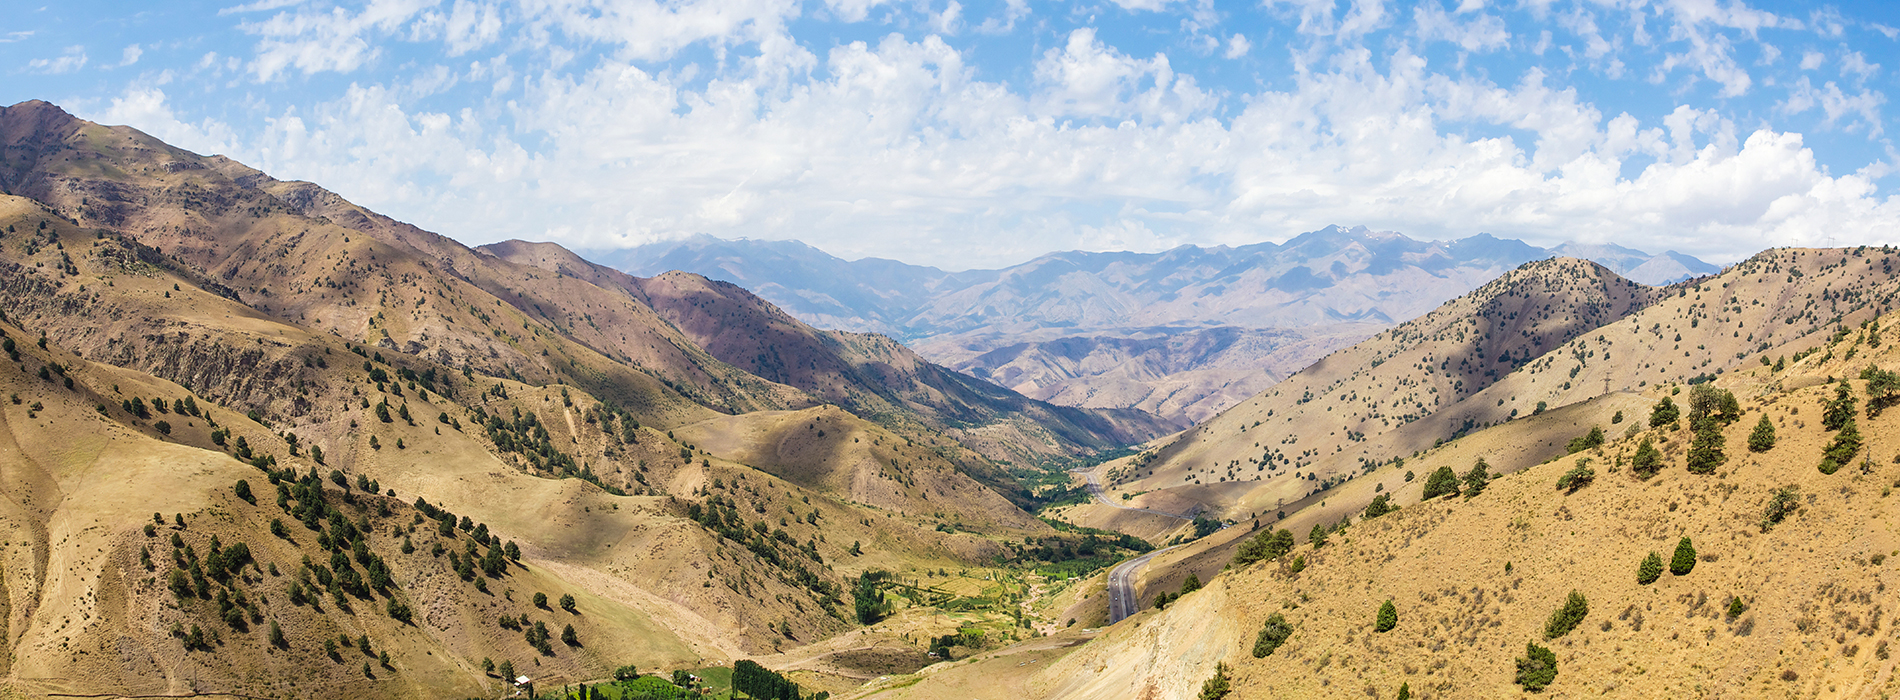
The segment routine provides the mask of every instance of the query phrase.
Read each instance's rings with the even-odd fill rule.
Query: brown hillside
[[[1300,546],[1281,558],[1227,570],[1165,610],[1137,615],[1055,661],[1045,649],[975,660],[957,674],[959,697],[1079,698],[1129,694],[1159,699],[1196,698],[1219,662],[1231,669],[1232,697],[1393,697],[1403,683],[1418,698],[1515,696],[1515,662],[1530,642],[1555,651],[1558,673],[1545,694],[1555,697],[1883,697],[1898,688],[1886,596],[1900,542],[1885,523],[1895,517],[1900,425],[1892,412],[1855,411],[1864,446],[1840,472],[1824,474],[1816,466],[1836,433],[1821,427],[1822,410],[1835,393],[1827,377],[1858,377],[1866,367],[1900,368],[1893,334],[1868,327],[1821,346],[1820,354],[1778,372],[1758,365],[1726,372],[1714,385],[1737,393],[1742,414],[1720,431],[1726,459],[1711,475],[1685,471],[1687,425],[1650,427],[1640,418],[1601,448],[1547,462],[1498,479],[1476,497],[1419,502],[1401,495],[1401,510],[1336,531],[1324,547]],[[1589,609],[1572,631],[1546,642],[1546,624],[1572,590],[1583,594]],[[1277,612],[1293,626],[1288,642],[1262,659],[1250,653],[1265,619]],[[1655,440],[1665,456],[1661,474],[1644,480],[1627,466],[1643,440]],[[1049,667],[1027,680],[971,685],[967,679],[989,675],[1000,679],[1033,655]],[[915,683],[894,683],[871,697],[929,697],[942,670]],[[1692,570],[1677,576],[1666,569],[1681,537],[1691,538],[1698,555]],[[1749,451],[1747,437],[1764,414],[1775,427],[1777,442],[1764,452]],[[1572,491],[1554,485],[1581,460],[1595,471],[1594,480]],[[1665,569],[1653,584],[1638,583],[1639,562],[1650,552],[1660,553]],[[1778,522],[1764,520],[1768,504],[1782,489],[1791,489],[1793,509]],[[1373,630],[1377,607],[1389,598],[1398,612],[1395,630]],[[1464,437],[1472,444],[1528,421],[1517,421]],[[1864,409],[1867,382],[1853,379],[1848,387]],[[1651,401],[1673,390],[1652,385]]]
[[[307,184],[277,182],[233,162],[181,152],[131,130],[81,123],[40,102],[0,111],[0,297],[10,354],[0,376],[17,400],[0,407],[9,441],[0,457],[8,568],[3,577],[8,666],[0,693],[461,697],[507,692],[479,669],[484,656],[546,681],[597,679],[621,663],[671,670],[803,646],[854,627],[849,579],[867,568],[945,570],[1016,557],[1027,540],[1068,541],[961,472],[969,454],[929,430],[876,426],[833,408],[812,408],[876,449],[837,453],[877,467],[861,494],[802,478],[792,467],[832,461],[828,445],[793,451],[759,468],[739,461],[767,454],[694,428],[732,412],[815,406],[816,397],[720,361],[628,290],[498,259],[361,210]],[[523,615],[559,630],[572,623],[580,641],[535,651],[518,623]],[[321,643],[342,633],[368,637],[389,662],[343,649],[332,659]],[[189,574],[239,541],[251,552],[221,574]],[[577,613],[525,603],[535,592],[576,597]],[[490,571],[470,568],[511,542],[520,558]],[[371,591],[347,585],[343,570],[391,576]],[[246,479],[256,503],[237,499],[235,480]],[[388,612],[393,600],[413,610],[410,623]],[[206,581],[174,592],[173,574]],[[286,635],[279,645],[265,634],[274,620]],[[780,447],[799,442],[787,424]]]
[[[1660,292],[1621,278],[1593,263],[1566,258],[1530,263],[1434,311],[1325,358],[1268,391],[1168,441],[1159,448],[1112,467],[1116,492],[1196,492],[1188,498],[1225,513],[1238,504],[1296,502],[1356,475],[1367,466],[1418,451],[1471,426],[1449,424],[1448,409],[1561,344],[1651,303]]]
[[[863,416],[894,426],[916,421],[931,430],[948,433],[995,459],[1032,460],[1053,455],[1071,455],[1148,440],[1178,426],[1139,411],[1089,411],[1032,401],[929,363],[899,343],[882,335],[816,330],[742,288],[689,273],[670,272],[642,279],[590,263],[553,244],[509,241],[481,248],[505,259],[627,290],[715,357],[759,377],[797,388]],[[1015,439],[968,440],[976,435],[1000,431]]]

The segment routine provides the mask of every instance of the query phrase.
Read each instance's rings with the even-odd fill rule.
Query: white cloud
[[[986,18],[977,28],[978,33],[993,35],[1009,33],[1014,30],[1017,22],[1029,15],[1028,0],[1005,0],[1003,15]]]
[[[1231,36],[1227,43],[1223,57],[1229,60],[1234,60],[1246,56],[1251,49],[1252,44],[1244,35],[1237,33]]]
[[[1885,101],[1884,95],[1870,90],[1863,90],[1858,94],[1846,94],[1834,81],[1829,81],[1821,88],[1815,89],[1808,78],[1803,75],[1791,91],[1789,97],[1778,106],[1778,110],[1786,114],[1799,114],[1820,105],[1825,117],[1824,126],[1836,126],[1843,117],[1857,117],[1856,127],[1867,130],[1869,136],[1878,136],[1883,132],[1880,110]]]
[[[1125,10],[1132,11],[1144,11],[1155,12],[1164,10],[1173,0],[1110,0],[1115,4]]]
[[[933,15],[931,25],[939,34],[952,35],[957,34],[962,25],[961,17],[962,7],[960,3],[955,0],[950,0],[942,11]]]
[[[871,9],[884,4],[888,0],[824,0],[824,4],[840,19],[847,22],[859,22],[866,19]]]
[[[1754,82],[1749,73],[1738,65],[1731,55],[1731,42],[1725,35],[1707,32],[1695,25],[1677,24],[1672,29],[1672,39],[1688,43],[1688,50],[1680,53],[1668,53],[1658,65],[1654,74],[1657,81],[1676,68],[1685,66],[1697,69],[1707,78],[1722,85],[1720,93],[1723,97],[1735,97],[1745,94]]]
[[[78,71],[88,63],[88,57],[82,46],[68,46],[58,57],[33,59],[28,62],[28,70],[35,73],[52,74],[64,74]]]
[[[123,48],[121,61],[113,67],[122,67],[129,66],[138,62],[143,54],[143,48],[138,44],[133,44]]]
[[[1619,242],[1724,258],[1827,234],[1870,239],[1900,229],[1900,205],[1874,187],[1900,157],[1830,172],[1782,121],[1820,122],[1830,138],[1881,137],[1883,95],[1853,81],[1879,69],[1863,56],[1836,81],[1789,81],[1792,65],[1738,66],[1760,33],[1820,26],[1751,10],[1730,0],[1503,4],[1433,0],[1405,16],[1380,1],[1276,0],[1268,5],[1288,26],[1241,25],[1209,2],[1171,4],[1121,21],[1181,20],[1168,53],[1132,54],[1104,39],[1118,34],[1031,16],[1022,0],[979,11],[945,0],[799,6],[787,0],[372,0],[348,6],[289,4],[243,21],[258,47],[231,76],[229,55],[206,54],[192,80],[271,79],[323,71],[351,72],[348,89],[290,105],[244,96],[243,117],[264,124],[237,134],[220,122],[178,114],[157,87],[132,88],[97,112],[195,150],[221,151],[281,177],[315,180],[363,204],[473,243],[522,236],[593,248],[696,234],[804,239],[842,255],[880,255],[949,266],[1009,263],[1053,249],[1256,242],[1341,221],[1442,238],[1486,231],[1548,243],[1569,239]],[[1591,100],[1604,75],[1619,76],[1627,60],[1633,73],[1669,84],[1667,103],[1609,110]],[[1027,62],[1003,67],[953,38],[963,28],[989,34],[1021,31],[1038,46]],[[818,21],[887,21],[892,35],[838,44],[790,34],[803,11]],[[1259,86],[1230,74],[1261,67],[1219,63],[1285,44],[1296,68]],[[1434,65],[1414,37],[1500,58]],[[1820,69],[1826,57],[1807,51],[1800,68]],[[1523,13],[1545,18],[1545,26],[1515,24]]]
[[[1298,19],[1297,32],[1308,35],[1333,38],[1342,42],[1354,41],[1366,34],[1384,27],[1389,21],[1385,0],[1351,0],[1341,16],[1336,0],[1263,0],[1263,5],[1270,9],[1283,7],[1290,7]]]
[[[1094,28],[1074,29],[1063,48],[1047,50],[1035,66],[1035,76],[1047,88],[1038,99],[1040,113],[1050,116],[1120,118],[1139,116],[1146,120],[1178,121],[1191,118],[1213,107],[1214,97],[1196,86],[1192,76],[1176,76],[1164,54],[1145,61],[1125,55],[1098,40]],[[1141,90],[1143,82],[1151,87]]]
[[[101,123],[130,125],[174,146],[205,155],[235,153],[236,134],[227,126],[214,120],[207,119],[197,124],[189,124],[179,118],[169,106],[166,94],[156,87],[134,87],[111,100],[104,109],[86,117]]]
[[[1841,60],[1843,74],[1853,74],[1859,81],[1863,82],[1872,77],[1880,70],[1880,64],[1868,62],[1863,54],[1857,51],[1845,52]]]
[[[1467,22],[1461,23],[1435,0],[1426,0],[1417,6],[1414,13],[1418,37],[1423,41],[1442,41],[1458,45],[1463,51],[1480,52],[1503,48],[1511,37],[1501,18],[1487,14],[1481,14]]]

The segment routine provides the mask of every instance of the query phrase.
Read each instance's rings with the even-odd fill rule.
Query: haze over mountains
[[[723,240],[705,237],[591,254],[600,261],[641,276],[683,269],[745,286],[814,326],[881,332],[903,340],[932,360],[1051,403],[1100,408],[1136,407],[1182,421],[1200,421],[1286,377],[1319,357],[1428,310],[1525,262],[1561,255],[1595,260],[1635,281],[1656,285],[1720,271],[1717,267],[1674,252],[1654,255],[1612,245],[1569,244],[1547,249],[1484,234],[1449,242],[1413,240],[1401,234],[1335,226],[1274,243],[1208,248],[1185,246],[1155,254],[1059,252],[1004,269],[954,272],[878,259],[845,261],[795,241]]]

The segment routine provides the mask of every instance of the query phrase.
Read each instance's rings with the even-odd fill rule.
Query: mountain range
[[[1330,352],[1412,317],[1528,261],[1564,256],[1595,260],[1637,282],[1663,284],[1720,271],[1717,267],[1674,252],[1655,255],[1613,245],[1565,244],[1551,249],[1482,234],[1454,241],[1418,241],[1397,233],[1334,226],[1296,236],[1282,244],[1267,242],[1235,247],[1182,246],[1160,253],[1058,251],[1010,268],[954,272],[874,258],[846,261],[796,241],[722,240],[703,236],[587,255],[640,276],[683,270],[740,284],[814,326],[879,332],[903,340],[932,361],[1055,404],[1102,408],[1140,408],[1184,423],[1202,421]]]
[[[1141,410],[1058,407],[931,363],[888,335],[816,328],[738,285],[687,272],[629,275],[553,244],[512,242],[475,248],[367,210],[327,191],[31,102],[0,109],[0,560],[0,694],[25,697],[684,697],[992,698],[1497,697],[1538,690],[1557,696],[1879,696],[1899,690],[1883,593],[1900,538],[1893,533],[1900,395],[1900,249],[1769,249],[1717,273],[1655,287],[1579,257],[1533,258],[1396,323],[1374,322],[1358,342],[1220,325],[1098,342],[1130,357],[1154,351],[1228,362],[1247,352],[1307,353],[1315,359],[1184,430]],[[1388,234],[1332,232],[1366,237],[1333,250],[1346,281]],[[1426,247],[1508,256],[1512,241],[1470,240]],[[1383,274],[1423,284],[1427,267],[1400,265]]]
[[[7,361],[0,363],[0,545],[5,688],[12,694],[462,697],[512,694],[502,661],[544,685],[607,677],[618,666],[696,668],[801,645],[855,628],[852,586],[862,572],[900,570],[929,587],[998,577],[997,561],[1124,551],[1094,535],[1061,532],[1023,510],[1036,502],[1018,464],[1083,457],[1171,432],[1169,424],[1144,413],[1055,407],[931,364],[887,337],[815,330],[738,287],[682,272],[644,279],[589,264],[550,244],[480,251],[365,209],[311,183],[278,180],[227,158],[188,153],[130,128],[92,124],[38,100],[0,109],[0,325]],[[982,617],[1008,633],[1016,624],[997,602]],[[840,662],[843,679],[881,658]]]

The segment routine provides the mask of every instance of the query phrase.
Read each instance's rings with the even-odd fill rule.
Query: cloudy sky
[[[1888,94],[1900,94],[1900,4],[1750,4],[1734,0],[1421,0],[1268,0],[1264,3],[1149,0],[1047,5],[1023,0],[670,0],[273,0],[131,4],[110,0],[23,0],[0,23],[0,103],[46,98],[89,120],[131,125],[193,151],[226,154],[282,178],[313,180],[363,205],[473,244],[520,237],[602,249],[690,235],[800,239],[845,257],[872,255],[953,268],[1002,266],[1057,249],[1133,250],[1278,240],[1336,222],[1441,239],[1485,232],[1537,242],[1610,242],[1731,262],[1768,246],[1900,242],[1900,157]]]

